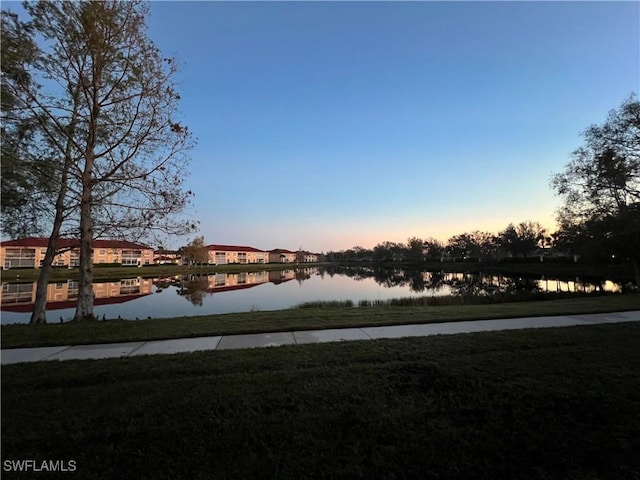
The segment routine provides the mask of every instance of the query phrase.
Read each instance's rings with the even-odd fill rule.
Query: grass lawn
[[[631,266],[625,263],[619,264],[543,263],[533,261],[529,263],[477,263],[473,262],[449,263],[438,262],[422,264],[416,267],[436,271],[477,271],[512,274],[557,276],[562,277],[609,277],[629,282],[634,278]],[[192,274],[204,274],[270,271],[327,266],[347,266],[358,267],[375,265],[364,263],[355,263],[339,264],[318,262],[320,263],[282,264],[277,263],[261,264],[236,264],[191,266],[165,265],[153,265],[137,267],[107,266],[94,265],[93,276],[95,281],[128,278],[140,276],[147,278]],[[2,282],[20,282],[37,281],[40,269],[17,269],[1,270]],[[78,268],[54,267],[50,275],[49,281],[78,279]],[[389,268],[416,268],[414,264],[391,263],[382,265]]]
[[[242,313],[134,321],[107,320],[109,321],[37,325],[6,325],[1,328],[2,348],[103,343],[247,333],[353,327],[482,319],[605,312],[640,309],[640,294],[594,296],[554,300],[502,303],[483,305],[406,306],[317,308],[296,308],[278,311],[262,311]]]
[[[391,479],[634,479],[640,475],[640,324],[619,324],[299,346],[89,361],[45,362],[2,367],[2,459],[73,460],[77,470],[59,478],[106,479],[261,479],[338,478]],[[51,478],[44,473],[18,474],[3,471],[3,479]]]
[[[118,266],[93,266],[93,277],[95,281],[101,280],[140,277],[148,278],[181,275],[227,273],[263,271],[274,271],[301,268],[319,267],[320,263],[290,264],[240,264],[188,266],[168,265],[153,265],[137,267],[133,266],[126,267]],[[2,282],[14,282],[37,281],[40,269],[10,269],[2,271]],[[71,279],[77,279],[79,274],[78,268],[57,268],[53,267],[48,281]]]

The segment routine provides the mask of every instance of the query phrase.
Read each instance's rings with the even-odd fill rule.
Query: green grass
[[[529,263],[446,263],[437,262],[427,263],[417,266],[426,270],[462,272],[486,272],[528,275],[544,275],[548,277],[608,277],[631,282],[634,278],[631,266],[627,264],[590,264],[574,263],[568,264],[542,263],[533,260]],[[195,266],[159,265],[135,267],[94,266],[93,275],[96,280],[128,278],[133,276],[150,277],[171,276],[185,274],[205,274],[268,271],[325,266],[336,266],[340,263],[321,263],[281,264],[277,263],[267,264],[249,264],[209,265]],[[0,271],[3,282],[14,282],[37,281],[39,269],[11,269]],[[50,281],[73,279],[78,279],[78,268],[54,268],[51,273]],[[417,268],[414,264],[390,263],[383,266],[393,268]],[[352,263],[343,265],[356,267],[366,265],[373,266],[373,264]]]
[[[297,479],[304,478],[425,479],[632,479],[640,476],[640,324],[616,324],[579,327],[357,342],[88,361],[46,362],[2,367],[2,459],[59,459],[76,461],[77,471],[59,478],[106,479]],[[3,479],[51,478],[43,473],[12,475],[3,471]]]
[[[502,303],[483,305],[397,306],[370,307],[366,308],[336,307],[327,308],[323,307],[296,308],[277,311],[266,311],[147,320],[112,320],[108,321],[37,325],[3,325],[1,331],[2,348],[88,344],[191,337],[217,335],[331,328],[339,328],[484,319],[605,312],[640,309],[640,294],[614,294],[594,297],[581,297],[546,301]]]
[[[405,307],[409,306],[418,307],[424,306],[479,305],[498,304],[502,303],[542,301],[596,297],[601,296],[603,293],[559,292],[529,291],[521,291],[519,292],[507,293],[499,292],[495,294],[471,294],[432,296],[420,296],[404,297],[381,300],[362,300],[358,302],[358,307]],[[341,302],[310,302],[310,306],[340,306]],[[347,301],[344,306],[352,306]],[[299,307],[306,307],[308,304],[303,304]]]
[[[264,271],[275,271],[291,269],[318,267],[320,263],[286,264],[247,264],[209,265],[195,266],[159,265],[135,267],[110,266],[104,267],[94,266],[93,275],[94,280],[117,279],[135,277],[139,276],[148,278],[192,274],[206,274]],[[37,281],[40,269],[11,269],[1,271],[2,282],[12,282]],[[54,268],[50,276],[49,281],[69,279],[77,279],[79,274],[78,268]]]

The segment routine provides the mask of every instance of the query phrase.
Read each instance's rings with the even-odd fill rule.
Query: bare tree
[[[54,75],[42,51],[31,36],[29,27],[14,14],[3,12],[2,19],[3,40],[2,45],[3,187],[3,231],[15,235],[42,234],[48,224],[50,232],[48,246],[39,274],[31,323],[42,323],[46,322],[46,287],[53,260],[57,252],[57,241],[62,233],[63,222],[71,210],[72,201],[68,197],[69,172],[73,161],[73,145],[70,139],[78,119],[79,90],[77,86],[70,88],[68,101],[60,100],[45,93],[40,82]],[[49,115],[43,113],[41,105],[48,104]]]
[[[42,2],[23,4],[31,19],[23,25],[22,34],[38,40],[41,55],[31,63],[32,77],[39,81],[38,88],[23,94],[34,117],[39,119],[38,129],[55,162],[62,202],[54,209],[72,224],[79,239],[80,258],[79,291],[75,320],[93,318],[92,245],[95,238],[107,236],[137,240],[154,232],[180,234],[196,229],[194,224],[177,216],[188,206],[191,193],[183,189],[188,163],[187,153],[194,143],[189,131],[175,117],[179,100],[173,79],[177,70],[175,60],[162,57],[154,43],[146,36],[145,23],[148,5],[139,1],[126,2],[110,1]]]

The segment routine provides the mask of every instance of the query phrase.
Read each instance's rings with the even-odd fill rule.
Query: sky
[[[553,174],[561,171],[582,142],[581,134],[589,125],[605,121],[607,113],[640,87],[640,2],[267,2],[151,2],[147,33],[165,55],[176,57],[182,66],[178,75],[181,118],[197,139],[186,184],[195,194],[191,215],[200,221],[200,233],[207,243],[249,245],[262,249],[285,248],[323,252],[359,246],[370,248],[383,241],[406,242],[409,237],[446,239],[474,229],[496,233],[510,224],[531,219],[555,231],[555,211],[561,202],[548,185]],[[180,238],[174,246],[184,245],[188,239]]]

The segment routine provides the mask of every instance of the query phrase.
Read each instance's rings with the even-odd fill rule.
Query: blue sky
[[[152,4],[148,33],[166,54],[175,55],[184,65],[180,74],[183,118],[197,137],[189,183],[196,193],[195,208],[207,242],[248,244],[263,248],[301,248],[318,251],[345,249],[358,244],[369,248],[382,241],[405,241],[409,236],[434,237],[446,241],[451,235],[477,229],[497,232],[511,222],[533,220],[555,229],[554,212],[559,202],[549,188],[550,177],[567,163],[570,153],[581,144],[580,133],[590,124],[603,122],[607,113],[639,86],[640,3],[425,2],[197,2],[187,3],[157,2]]]
[[[385,240],[405,242],[409,236],[432,237],[445,241],[454,234],[475,230],[498,232],[510,222],[535,220],[554,230],[554,211],[560,203],[549,188],[550,177],[568,162],[570,153],[581,144],[580,132],[593,123],[599,123],[632,92],[640,91],[640,2],[152,2],[148,33],[165,54],[176,56],[183,66],[179,74],[182,118],[199,142],[192,155],[188,187],[195,191],[194,214],[208,243],[244,244],[266,249],[278,247],[322,251],[345,249],[357,245],[372,247]]]

